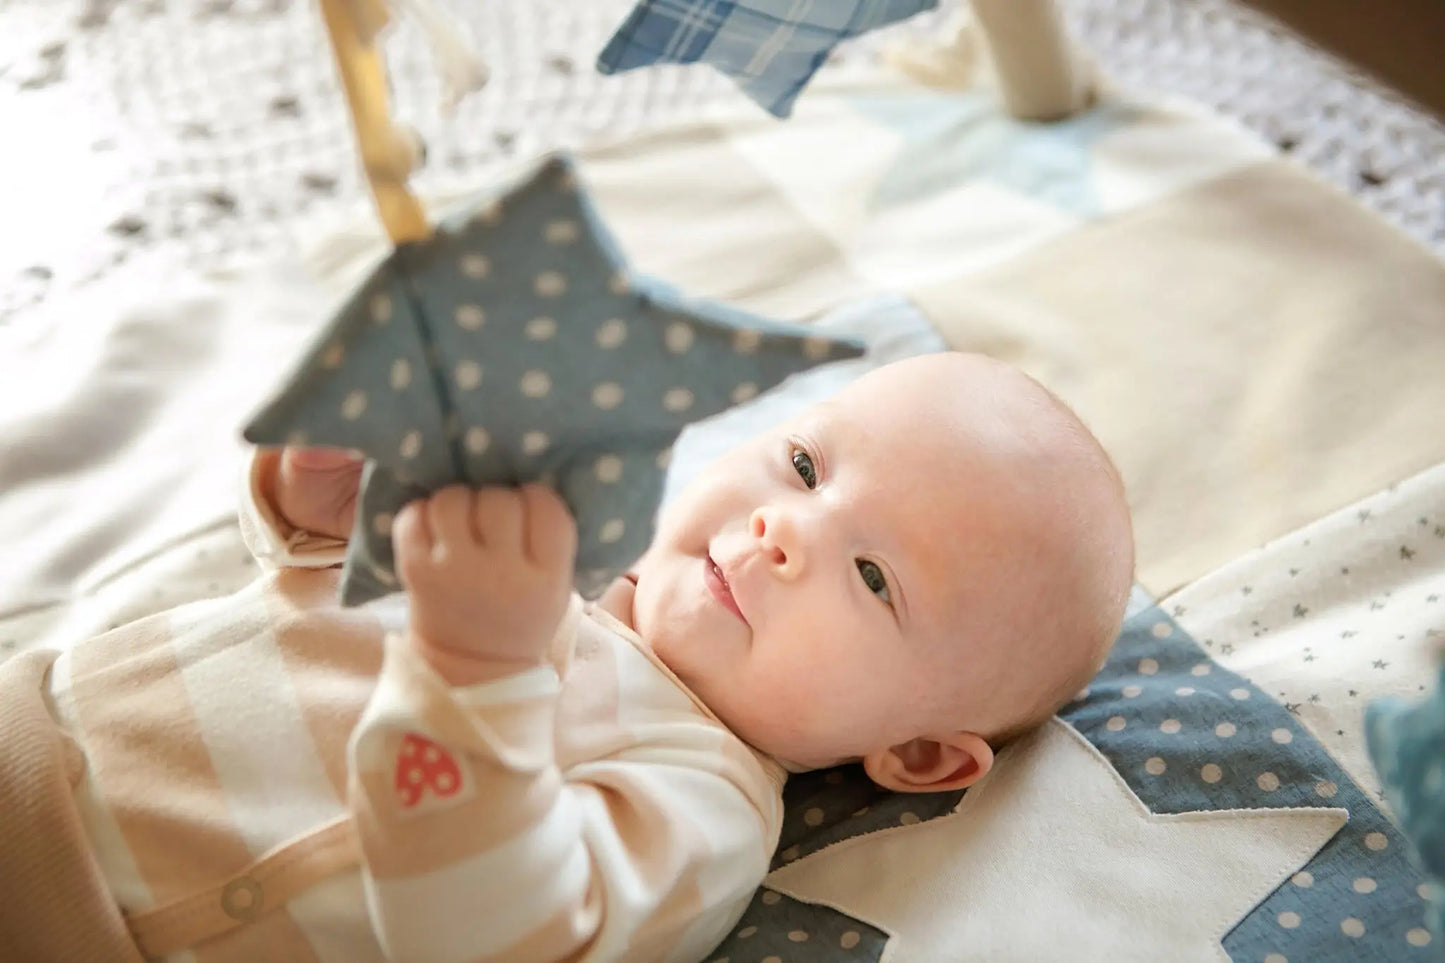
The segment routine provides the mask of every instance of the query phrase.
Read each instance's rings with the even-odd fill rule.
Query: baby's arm
[[[576,529],[557,497],[538,487],[520,491],[448,489],[397,518],[399,569],[413,602],[412,635],[390,640],[376,692],[352,739],[349,795],[362,845],[368,909],[378,938],[392,960],[639,961],[698,958],[726,935],[766,871],[776,818],[765,819],[743,785],[756,786],[758,769],[748,752],[723,752],[723,734],[699,718],[658,715],[620,740],[614,754],[561,771],[555,757],[553,729],[560,682],[544,655],[561,619],[580,619],[580,604],[569,591]]]
[[[267,566],[327,567],[341,563],[355,512],[363,460],[334,448],[257,448],[249,465],[240,516],[243,535],[254,556]]]

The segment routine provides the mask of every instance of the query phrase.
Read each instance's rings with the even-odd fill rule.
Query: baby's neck
[[[612,581],[595,604],[603,611],[614,617],[624,625],[635,632],[636,628],[633,616],[633,606],[636,587],[636,576],[628,573]]]

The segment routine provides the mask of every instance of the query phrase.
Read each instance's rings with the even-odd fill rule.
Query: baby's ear
[[[862,761],[866,773],[877,784],[898,792],[939,792],[965,788],[984,776],[993,764],[994,754],[986,740],[977,734],[966,732],[956,732],[933,738],[921,737],[891,748],[877,751],[864,757]]]

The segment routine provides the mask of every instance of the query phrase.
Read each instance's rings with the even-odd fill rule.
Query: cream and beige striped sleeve
[[[630,694],[629,739],[597,758],[559,769],[553,733],[560,682],[550,664],[474,688],[451,689],[407,645],[393,637],[374,697],[352,737],[349,795],[363,849],[363,875],[370,916],[380,943],[391,961],[477,962],[698,960],[714,947],[741,915],[767,869],[780,816],[757,762],[727,731],[686,705],[686,698],[639,656],[617,673],[617,682]]]

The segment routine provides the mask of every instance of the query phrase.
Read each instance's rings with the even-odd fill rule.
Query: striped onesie
[[[268,572],[236,595],[187,605],[88,640],[55,658],[39,687],[58,739],[83,840],[136,948],[146,957],[185,961],[696,960],[727,935],[765,874],[781,827],[783,768],[740,741],[668,671],[630,628],[575,595],[543,665],[494,682],[452,689],[404,643],[402,605],[343,610],[334,603],[342,544],[289,529],[260,497],[253,473],[242,529]],[[45,947],[16,910],[0,918],[0,938]],[[27,830],[8,821],[0,829],[0,863],[10,837]],[[0,883],[24,902],[25,879]]]

